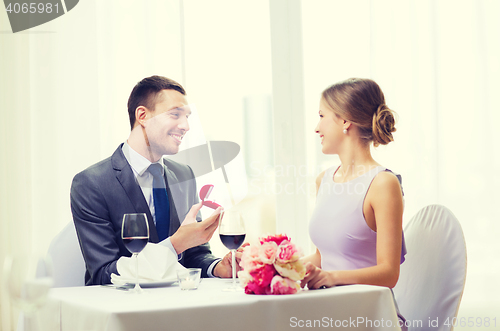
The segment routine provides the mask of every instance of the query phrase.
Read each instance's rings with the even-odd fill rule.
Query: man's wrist
[[[158,244],[168,248],[172,253],[177,255],[178,261],[179,261],[182,259],[183,253],[179,254],[177,254],[177,252],[173,246],[171,241],[171,237],[169,237],[160,242]]]
[[[213,262],[212,263],[209,267],[207,271],[207,275],[210,277],[216,277],[221,278],[216,271],[216,268],[220,261],[222,261],[222,259],[218,259]]]
[[[170,242],[172,246],[178,255],[182,254],[185,250],[182,245],[182,241],[179,241],[175,233],[170,237]]]

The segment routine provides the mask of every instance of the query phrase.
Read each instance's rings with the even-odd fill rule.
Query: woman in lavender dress
[[[400,265],[404,260],[405,248],[402,229],[403,199],[400,177],[376,162],[371,156],[370,147],[387,144],[393,140],[392,133],[396,130],[393,112],[386,106],[384,95],[377,83],[369,79],[349,79],[330,86],[322,93],[319,112],[319,122],[315,130],[321,140],[322,152],[326,154],[338,154],[341,164],[328,169],[317,177],[317,200],[310,224],[310,237],[317,248],[315,253],[304,258],[306,265],[307,273],[301,285],[313,289],[349,284],[369,284],[393,288],[398,281]]]

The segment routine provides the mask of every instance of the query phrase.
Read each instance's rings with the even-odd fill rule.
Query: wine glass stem
[[[138,290],[139,283],[138,270],[139,266],[138,265],[138,254],[136,253],[132,254],[135,256],[135,263],[136,271],[135,269],[136,280],[135,289]]]
[[[236,287],[236,263],[235,254],[235,250],[231,250],[232,260],[232,271],[233,287]]]

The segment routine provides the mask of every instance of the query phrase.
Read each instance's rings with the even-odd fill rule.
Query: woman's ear
[[[346,120],[343,120],[343,128],[348,130],[350,127],[352,123]]]

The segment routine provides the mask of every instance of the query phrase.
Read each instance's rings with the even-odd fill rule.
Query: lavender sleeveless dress
[[[384,167],[378,166],[347,183],[334,183],[333,176],[338,167],[333,167],[326,170],[318,191],[315,208],[312,215],[309,227],[309,231],[311,239],[321,254],[321,267],[325,270],[351,270],[374,266],[377,264],[376,255],[376,233],[367,225],[363,212],[363,204],[370,185],[377,174],[383,171],[391,171]],[[401,250],[401,264],[405,259],[406,249],[404,235]],[[396,175],[398,179],[401,185],[401,177]],[[398,317],[402,317],[398,310]]]

